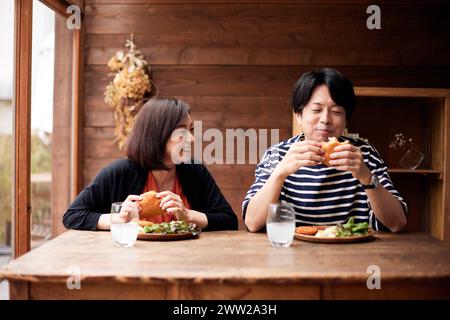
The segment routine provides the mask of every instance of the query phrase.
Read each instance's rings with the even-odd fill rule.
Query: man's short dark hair
[[[329,68],[320,69],[305,73],[300,77],[293,87],[292,100],[292,106],[295,113],[302,113],[303,109],[309,101],[316,87],[321,85],[325,85],[328,87],[331,97],[336,104],[344,108],[346,112],[346,120],[350,119],[356,107],[356,98],[352,83],[349,79],[335,69]]]
[[[136,116],[132,130],[128,138],[126,148],[126,154],[128,158],[134,161],[147,170],[168,170],[169,168],[164,164],[165,148],[167,142],[173,132],[190,112],[190,106],[181,100],[172,98],[154,98],[145,103]]]

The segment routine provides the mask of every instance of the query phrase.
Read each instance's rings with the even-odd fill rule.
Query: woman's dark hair
[[[309,101],[315,88],[321,85],[326,85],[334,102],[345,109],[346,113],[346,120],[350,119],[356,107],[356,98],[352,83],[349,79],[335,69],[329,68],[324,68],[305,73],[300,77],[293,87],[292,100],[292,106],[295,113],[302,113],[303,109]]]
[[[172,98],[154,98],[145,103],[137,115],[131,132],[128,138],[126,148],[126,156],[137,163],[142,167],[148,170],[168,170],[169,168],[164,164],[165,146],[172,133],[190,112],[190,106],[181,100]]]

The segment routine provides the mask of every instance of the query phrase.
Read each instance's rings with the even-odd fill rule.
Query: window
[[[31,187],[31,248],[35,247],[51,237],[51,169],[52,165],[51,156],[53,124],[53,108],[55,52],[55,13],[39,1],[35,0],[33,4],[32,45],[32,67],[31,100],[31,175],[30,179]]]
[[[70,163],[72,92],[72,31],[67,29],[65,17],[61,16],[39,1],[34,0],[33,4],[32,45],[31,112],[31,174],[30,178],[31,196],[31,226],[30,230],[31,248],[35,248],[59,233],[62,227],[61,217],[70,200]]]
[[[81,73],[80,55],[82,48],[80,30],[68,28],[66,24],[66,10],[71,3],[63,0],[15,0],[15,20],[14,45],[15,67],[13,103],[14,103],[13,119],[13,163],[14,167],[12,181],[14,188],[12,193],[13,201],[12,237],[14,256],[19,256],[36,247],[65,230],[62,224],[62,216],[71,200],[71,196],[79,191],[78,162],[72,160],[80,157],[80,149],[78,136],[79,128],[78,119],[80,100],[78,99]]]

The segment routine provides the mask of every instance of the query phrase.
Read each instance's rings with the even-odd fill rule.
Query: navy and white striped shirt
[[[331,167],[321,164],[314,166],[306,166],[301,168],[295,173],[287,177],[283,184],[279,200],[288,202],[294,207],[296,214],[296,225],[332,225],[345,222],[350,217],[354,217],[355,222],[368,222],[374,230],[388,230],[375,217],[366,193],[358,179],[354,178],[350,172],[339,171]],[[265,153],[255,172],[255,180],[248,191],[243,203],[242,209],[244,220],[249,201],[266,182],[277,165],[281,161],[292,144],[305,138],[303,134],[291,138],[269,148]],[[400,194],[394,187],[388,174],[386,165],[374,147],[360,139],[354,139],[342,136],[339,141],[349,140],[351,144],[360,148],[365,162],[372,173],[377,176],[383,187],[399,200],[405,212],[407,211],[407,206]]]

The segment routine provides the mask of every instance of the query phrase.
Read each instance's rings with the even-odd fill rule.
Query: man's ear
[[[302,131],[301,120],[302,122],[302,117],[301,113],[294,113],[295,121],[294,118],[292,122],[293,130],[293,135],[297,135],[301,133]]]
[[[298,124],[300,125],[302,119],[302,115],[300,111],[299,113],[296,112],[294,113]]]

